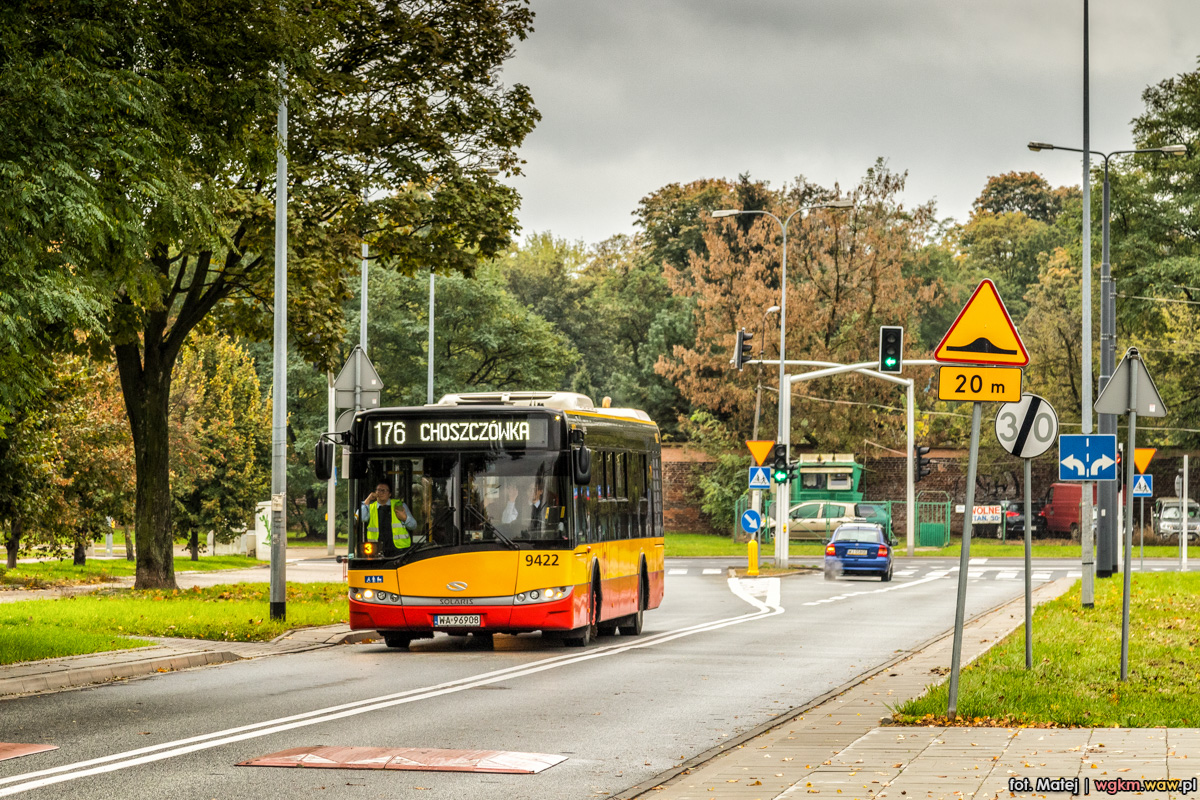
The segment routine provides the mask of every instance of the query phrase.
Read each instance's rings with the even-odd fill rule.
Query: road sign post
[[[1126,485],[1132,489],[1134,483],[1136,452],[1136,424],[1138,414],[1155,417],[1165,416],[1166,410],[1158,391],[1141,358],[1137,348],[1130,348],[1096,401],[1095,410],[1101,414],[1128,414],[1128,435],[1126,453],[1135,456],[1128,459]],[[1128,680],[1128,660],[1130,612],[1132,531],[1134,497],[1130,490],[1126,497],[1123,566],[1124,572],[1122,614],[1122,632],[1120,678],[1122,682]],[[1183,510],[1183,528],[1180,538],[1186,543],[1187,527],[1186,504]]]
[[[995,424],[997,439],[1007,451],[1023,460],[1024,465],[1025,617],[1026,669],[1032,669],[1032,589],[1031,582],[1032,516],[1031,463],[1032,459],[1045,453],[1054,442],[1058,429],[1058,420],[1053,408],[1041,396],[1022,395],[1020,402],[1004,404],[998,411]]]
[[[1020,401],[1020,371],[1014,376],[992,371],[989,367],[1023,367],[1029,363],[1028,354],[992,281],[986,279],[981,282],[935,350],[936,361],[972,365],[955,371],[943,366],[939,379],[939,395],[941,399],[968,400],[972,402],[972,420],[966,492],[966,508],[973,510],[974,506],[982,402],[1002,400]],[[952,720],[957,715],[957,701],[973,513],[964,516],[949,689],[948,715]],[[950,397],[942,397],[944,387]]]
[[[759,549],[758,536],[762,526],[762,518],[757,510],[751,509],[743,513],[741,520],[741,524],[743,531],[750,535],[748,546],[748,561],[747,572],[748,576],[758,576]]]

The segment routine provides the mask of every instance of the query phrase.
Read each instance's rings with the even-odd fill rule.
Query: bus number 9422
[[[558,554],[539,554],[537,555],[525,555],[525,562],[527,566],[537,565],[542,566],[556,566],[560,563]]]

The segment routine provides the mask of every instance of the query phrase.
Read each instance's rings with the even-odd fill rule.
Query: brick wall
[[[711,458],[701,452],[685,446],[664,446],[662,450],[663,470],[663,509],[665,530],[717,534],[708,517],[701,512],[697,503],[689,498],[693,485],[693,473],[697,465],[712,462]]]

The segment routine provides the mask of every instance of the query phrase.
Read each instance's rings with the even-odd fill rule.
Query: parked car
[[[897,540],[888,537],[881,525],[861,522],[840,525],[834,532],[825,550],[824,573],[826,580],[832,580],[843,574],[879,575],[883,582],[892,580],[893,566],[893,554]]]
[[[855,521],[867,521],[880,525],[886,532],[890,526],[890,517],[884,504],[878,503],[856,503],[844,501],[814,500],[799,503],[789,508],[789,521],[788,525],[789,539],[810,539],[827,540],[840,525]],[[773,528],[774,520],[773,516],[765,521],[764,526],[769,530]]]
[[[1001,523],[997,524],[980,524],[972,526],[982,535],[993,535],[998,539],[1006,540],[1015,538],[1023,540],[1025,527],[1024,500],[1003,500],[979,505],[1000,505]],[[1044,520],[1039,514],[1041,503],[1030,503],[1034,510],[1033,517],[1032,534],[1035,538],[1044,534]]]
[[[1178,542],[1182,526],[1182,498],[1157,498],[1154,505],[1154,534],[1165,542]],[[1189,542],[1200,540],[1200,504],[1188,498],[1188,509],[1187,532]]]
[[[1073,540],[1077,541],[1080,537],[1080,511],[1082,496],[1082,484],[1072,483],[1053,483],[1049,490],[1045,504],[1039,514],[1042,521],[1042,529],[1047,535],[1066,534]],[[1096,502],[1096,484],[1093,482],[1093,509]]]

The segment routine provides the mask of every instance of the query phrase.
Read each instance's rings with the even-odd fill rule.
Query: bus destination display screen
[[[368,423],[367,449],[390,449],[399,448],[419,450],[436,449],[486,449],[510,447],[546,447],[548,443],[548,419],[541,417],[522,418],[518,417],[480,418],[475,419],[423,417],[415,419],[373,420]]]

